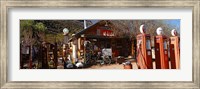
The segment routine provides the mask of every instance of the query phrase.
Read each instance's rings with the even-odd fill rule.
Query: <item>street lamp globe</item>
[[[143,23],[140,27],[140,29],[139,29],[142,34],[144,34],[146,32],[146,28],[144,24]]]
[[[171,32],[172,36],[177,36],[177,32],[174,28]]]
[[[162,35],[163,34],[163,30],[160,26],[159,29],[158,27],[156,31],[157,35]]]
[[[70,31],[66,28],[64,28],[63,31],[64,35],[67,35],[69,32]]]

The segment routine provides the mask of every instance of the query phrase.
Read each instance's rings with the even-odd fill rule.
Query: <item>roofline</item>
[[[84,32],[88,29],[96,25],[100,22],[104,20],[101,20],[92,25],[88,27],[87,28],[80,31],[74,35],[76,37],[80,35],[80,34]]]

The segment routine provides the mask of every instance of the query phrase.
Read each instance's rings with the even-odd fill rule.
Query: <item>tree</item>
[[[176,24],[170,24],[166,22],[171,20],[110,20],[109,22],[114,25],[112,27],[113,32],[119,36],[127,36],[131,37],[131,38],[136,36],[136,35],[140,33],[139,31],[140,25],[144,24],[146,26],[147,32],[145,32],[153,36],[157,35],[156,34],[156,30],[158,27],[162,27],[164,32],[164,35],[169,36],[167,37],[171,36],[171,31],[172,29],[176,29],[178,30],[181,28],[176,25],[178,24],[174,25]]]
[[[43,23],[35,23],[35,21],[33,20],[21,20],[20,23],[20,40],[22,44],[22,45],[31,47],[29,49],[30,56],[29,59],[29,68],[32,68],[32,55],[33,45],[37,45],[42,43],[43,40],[44,42],[44,36],[46,29],[46,28]]]

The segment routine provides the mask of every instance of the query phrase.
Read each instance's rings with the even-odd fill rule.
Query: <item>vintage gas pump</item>
[[[179,41],[179,36],[178,38],[177,33],[175,29],[174,29],[171,31],[172,37],[170,37],[170,54],[171,68],[174,69],[180,69],[180,49],[179,44],[180,46]]]
[[[167,37],[162,35],[162,29],[163,28],[159,27],[156,32],[157,32],[157,36],[155,36],[155,41],[154,39],[155,43],[154,41],[155,45],[155,57],[156,65],[156,69],[169,69],[168,53],[167,41]]]
[[[143,24],[142,26],[141,24],[140,29],[141,34],[138,34],[137,37],[137,62],[138,68],[143,69],[151,69],[153,68],[152,63],[152,59],[151,44],[150,35],[145,33],[145,29],[146,30]]]

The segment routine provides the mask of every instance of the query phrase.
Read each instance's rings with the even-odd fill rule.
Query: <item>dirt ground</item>
[[[95,65],[85,68],[82,69],[124,69],[124,65],[122,64],[116,63],[112,63],[114,64],[105,65],[101,65],[99,64]],[[137,65],[135,61],[131,61],[132,67],[132,69],[138,69]],[[156,69],[155,61],[153,61],[153,69]],[[58,68],[58,69],[63,69],[63,67],[61,64]],[[169,64],[170,65],[170,61]],[[171,66],[169,66],[169,67],[170,67]],[[59,68],[59,67],[60,67],[61,68]]]
[[[123,64],[115,63],[114,64],[106,65],[94,65],[88,68],[85,69],[124,69],[124,65]],[[133,70],[134,69],[138,69],[137,65],[135,61],[132,61],[131,63],[132,65]],[[153,67],[155,70],[155,62],[153,62]]]
[[[85,69],[124,69],[124,65],[122,64],[114,63],[116,64],[104,65],[94,65],[88,68]],[[137,64],[136,66],[136,62],[132,62],[131,65],[132,63],[132,68],[134,69],[138,69]]]
[[[88,68],[85,69],[124,69],[124,65],[122,64],[114,63],[116,64],[104,65],[94,65]],[[132,61],[131,63],[132,65],[132,69],[138,69],[137,65],[135,61]],[[155,61],[153,61],[153,69],[156,69]],[[169,64],[170,65],[170,61]],[[169,67],[170,67],[171,66],[169,66]]]

